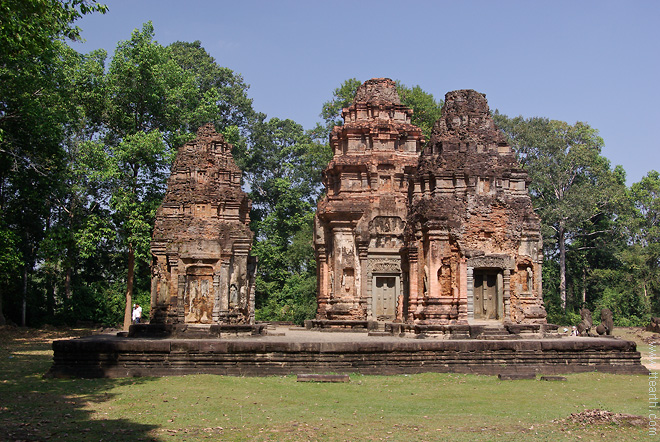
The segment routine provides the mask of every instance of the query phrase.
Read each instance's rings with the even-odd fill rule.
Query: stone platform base
[[[134,324],[129,327],[128,338],[164,338],[187,339],[213,339],[230,337],[253,336],[264,335],[266,332],[266,324],[238,324],[234,325],[220,324],[199,325],[197,324]]]
[[[558,326],[551,324],[505,324],[495,321],[485,321],[479,324],[457,324],[437,325],[415,324],[361,320],[316,320],[305,320],[305,328],[310,331],[353,332],[359,331],[368,332],[370,336],[387,336],[446,339],[517,339],[524,338],[533,339],[559,337],[557,333]]]
[[[593,371],[628,374],[648,374],[648,370],[642,365],[634,342],[610,338],[576,338],[493,340],[468,339],[464,340],[424,340],[418,339],[369,337],[362,333],[322,333],[305,331],[297,333],[287,332],[285,337],[272,336],[231,339],[154,339],[121,337],[106,335],[53,342],[54,362],[48,376],[105,377],[160,376],[195,374],[206,374],[258,376],[316,373],[408,374],[426,372],[451,372],[496,375],[504,373],[523,373],[556,374]]]
[[[320,320],[314,319],[305,321],[305,328],[309,330],[320,331],[331,331],[335,332],[342,331],[365,331],[376,330],[380,327],[378,321],[358,320]]]

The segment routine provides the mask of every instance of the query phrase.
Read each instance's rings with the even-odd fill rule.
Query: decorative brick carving
[[[168,183],[166,195],[157,212],[151,248],[153,257],[152,272],[152,323],[170,323],[233,324],[254,322],[254,264],[249,256],[253,235],[248,226],[251,203],[241,188],[241,172],[231,156],[231,147],[215,129],[211,123],[199,128],[196,139],[179,148]]]
[[[328,196],[319,202],[316,219],[315,240],[318,264],[318,320],[357,320],[390,319],[425,324],[463,324],[472,319],[497,320],[504,322],[545,323],[545,316],[541,294],[541,242],[539,218],[534,214],[527,190],[527,174],[517,163],[513,152],[491,118],[485,96],[470,89],[447,93],[442,117],[436,122],[429,145],[420,155],[422,140],[421,130],[410,123],[412,111],[401,104],[393,80],[373,78],[359,87],[353,104],[341,112],[345,125],[335,127],[329,139],[335,155],[323,174]],[[387,314],[374,308],[387,310]]]
[[[430,289],[424,296],[423,307],[414,312],[411,319],[421,323],[461,323],[471,319],[494,319],[506,322],[532,323],[545,321],[541,292],[541,275],[542,247],[539,218],[535,215],[527,189],[528,179],[526,172],[518,165],[513,152],[491,118],[485,96],[472,90],[460,90],[447,93],[442,117],[435,124],[429,144],[420,157],[411,199],[407,236],[408,240],[418,248],[420,268],[429,268]],[[458,305],[449,313],[428,307],[435,304]],[[418,271],[410,273],[410,278],[422,280],[425,276]],[[464,303],[470,306],[470,313],[461,307]],[[467,274],[471,275],[471,284],[467,284]]]
[[[375,273],[393,273],[401,274],[401,263],[400,259],[392,258],[394,259],[369,259],[368,264],[368,271]]]
[[[404,246],[403,239],[408,200],[408,184],[415,167],[423,139],[421,129],[411,124],[412,111],[401,104],[394,81],[380,78],[367,81],[358,90],[353,104],[342,111],[344,125],[335,127],[329,139],[335,155],[323,174],[328,196],[319,202],[316,218],[315,241],[318,264],[318,319],[334,319],[341,320],[386,318],[391,320],[400,319],[397,308],[402,294],[395,282],[401,279],[401,263]],[[400,263],[390,267],[392,279],[381,279],[372,284],[370,260],[383,259]],[[371,303],[374,296],[384,296],[383,302]],[[383,311],[372,311],[375,306]]]

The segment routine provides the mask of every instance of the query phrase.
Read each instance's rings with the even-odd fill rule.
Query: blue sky
[[[319,119],[322,104],[331,98],[332,91],[348,78],[390,77],[410,87],[417,85],[440,100],[450,90],[469,88],[486,94],[490,107],[510,116],[541,116],[573,123],[583,121],[598,129],[605,142],[603,155],[626,169],[629,184],[640,180],[648,171],[660,169],[660,2],[627,0],[518,1],[508,0],[476,1],[366,1],[146,0],[100,0],[110,8],[106,15],[93,15],[77,22],[86,43],[71,45],[81,53],[104,47],[111,56],[118,41],[130,39],[131,31],[151,19],[158,43],[199,40],[218,63],[244,76],[255,109],[271,117],[290,118],[310,129]]]

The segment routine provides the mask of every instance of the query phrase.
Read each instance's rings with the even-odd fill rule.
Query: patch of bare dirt
[[[632,340],[639,344],[660,343],[660,334],[653,332],[649,331],[642,327],[615,327],[613,334],[618,337],[628,340]]]
[[[10,325],[0,326],[0,343],[7,345],[11,342],[18,342],[45,343],[50,344],[53,340],[79,337],[102,333],[116,332],[115,329],[99,327],[62,327],[46,326],[39,328],[19,327]]]
[[[657,334],[649,337],[643,337],[641,338],[642,342],[646,343],[647,344],[656,344],[660,343],[660,335]]]
[[[567,419],[555,420],[553,422],[558,423],[575,424],[583,426],[606,424],[621,426],[631,426],[640,427],[647,426],[649,422],[648,418],[642,416],[619,413],[613,413],[607,410],[595,409],[588,409],[578,413],[572,413]]]

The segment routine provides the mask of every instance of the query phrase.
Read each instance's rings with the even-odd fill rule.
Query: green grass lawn
[[[237,441],[416,441],[649,440],[647,422],[584,424],[568,418],[571,414],[593,409],[644,416],[648,416],[648,377],[594,373],[567,375],[567,382],[526,381],[499,381],[496,377],[453,374],[429,374],[390,376],[370,376],[352,375],[349,383],[297,383],[295,376],[252,378],[200,375],[180,377],[107,379],[42,379],[51,362],[50,341],[74,331],[51,332],[0,328],[0,440],[135,441],[185,441],[208,440]]]

